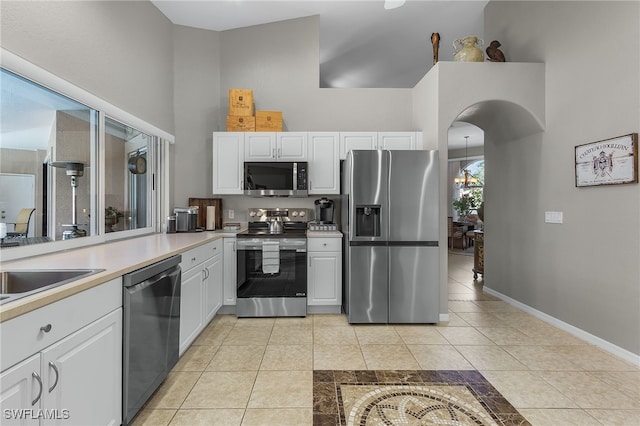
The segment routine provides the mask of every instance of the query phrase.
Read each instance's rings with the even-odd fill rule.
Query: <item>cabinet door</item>
[[[283,132],[281,133],[277,133],[277,157],[278,161],[307,161],[307,132]]]
[[[340,132],[340,159],[346,159],[348,151],[353,150],[373,150],[378,148],[378,132]]]
[[[310,252],[308,255],[309,262],[308,275],[308,305],[340,305],[342,301],[341,282],[340,278],[341,272],[341,257],[339,252]]]
[[[2,420],[2,425],[32,425],[37,426],[39,423],[37,416],[28,416],[29,411],[22,410],[38,410],[41,406],[41,396],[44,391],[40,371],[40,354],[36,354],[8,369],[0,374],[0,405]]]
[[[208,260],[204,264],[204,269],[203,271],[205,275],[204,286],[204,296],[205,308],[204,306],[205,317],[204,326],[210,322],[222,305],[222,301],[223,295],[222,291],[223,275],[223,258],[222,253]]]
[[[276,134],[273,132],[247,132],[245,135],[245,148],[244,161],[276,161],[277,157],[276,142]]]
[[[331,132],[319,132],[317,133],[309,133],[309,185],[309,194],[340,194],[339,154],[339,133]]]
[[[380,149],[395,150],[416,150],[416,132],[380,132],[378,135],[378,144]]]
[[[244,133],[240,132],[219,132],[213,133],[213,194],[243,194],[243,171],[244,149]],[[182,167],[189,167],[183,164]]]
[[[65,417],[65,410],[72,424],[121,425],[122,375],[122,308],[119,308],[46,349],[41,354],[41,368],[43,379],[43,388],[42,407],[47,410],[56,410],[59,417]],[[60,420],[43,419],[42,425],[55,424]]]
[[[224,238],[224,257],[223,280],[223,305],[236,305],[237,267],[236,238]]]
[[[203,317],[204,319],[203,308],[204,304],[202,300],[203,290],[202,292],[204,274],[202,264],[185,272],[182,277],[181,298],[180,337],[180,357],[184,353],[189,346],[195,339],[203,328]]]

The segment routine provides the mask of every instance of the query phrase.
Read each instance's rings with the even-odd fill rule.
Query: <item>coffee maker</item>
[[[324,197],[314,201],[315,207],[315,222],[321,224],[329,224],[333,223],[334,211],[334,202]]]
[[[324,197],[314,201],[315,207],[315,220],[309,223],[309,229],[316,231],[333,231],[337,230],[337,226],[334,222],[334,202]]]

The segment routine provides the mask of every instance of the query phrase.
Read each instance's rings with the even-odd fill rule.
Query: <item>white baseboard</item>
[[[509,297],[486,286],[482,289],[487,293],[497,297],[514,306],[536,317],[589,343],[599,347],[606,351],[635,365],[640,367],[640,355],[636,354],[589,333],[581,329],[567,323]]]

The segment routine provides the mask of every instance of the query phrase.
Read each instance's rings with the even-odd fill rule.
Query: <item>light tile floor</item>
[[[640,425],[640,368],[545,323],[482,291],[482,277],[475,283],[471,271],[473,257],[466,255],[449,254],[449,296],[450,321],[434,325],[372,325],[350,326],[343,315],[311,315],[305,318],[278,318],[238,319],[230,315],[218,315],[198,338],[134,421],[134,425],[279,425],[312,425],[313,370],[389,370],[393,369],[454,370],[478,369],[500,393],[534,425]]]

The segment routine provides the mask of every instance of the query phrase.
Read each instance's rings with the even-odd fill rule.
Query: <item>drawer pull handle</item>
[[[197,261],[196,260],[196,257],[194,257],[190,260],[193,262]]]
[[[40,330],[45,333],[51,332],[52,326],[51,324],[48,324],[45,326],[40,327]]]
[[[38,381],[39,385],[39,392],[36,398],[32,401],[32,405],[36,405],[36,404],[40,399],[42,394],[43,386],[42,381],[38,373],[36,372],[32,372],[32,377]]]
[[[53,369],[56,374],[55,382],[54,383],[49,389],[49,392],[50,394],[57,385],[59,377],[59,372],[55,364],[51,361],[49,361],[49,366]]]

